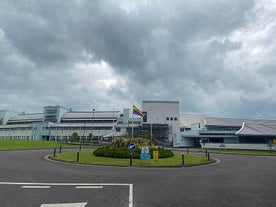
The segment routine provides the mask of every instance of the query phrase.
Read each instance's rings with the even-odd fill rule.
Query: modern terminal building
[[[132,131],[137,132],[141,123],[141,118],[130,117],[130,109],[125,109],[123,113],[116,111],[95,111],[95,110],[83,112],[74,111],[58,105],[56,106],[45,106],[43,112],[43,113],[30,114],[24,113],[18,113],[6,110],[1,110],[0,117],[1,122],[0,129],[0,139],[16,139],[39,140],[49,140],[68,141],[73,133],[77,133],[80,137],[82,141],[86,141],[95,139],[96,140],[117,136],[116,134],[125,135]]]
[[[174,133],[173,144],[174,147],[199,147],[211,149],[243,149],[266,150],[270,149],[270,144],[276,141],[276,120],[247,119],[243,119],[223,118],[215,117],[208,115],[188,115],[186,121],[190,119],[190,123],[185,124],[191,127],[182,127],[189,130],[183,130],[180,132]],[[185,116],[183,114],[183,119]]]
[[[16,139],[69,141],[73,133],[77,133],[83,142],[96,143],[110,142],[114,137],[121,136],[135,137],[140,136],[150,137],[156,144],[177,147],[195,147],[225,149],[251,149],[266,150],[271,147],[271,143],[276,143],[276,120],[246,119],[220,118],[209,115],[195,114],[180,114],[180,108],[179,101],[143,101],[141,105],[143,116],[135,116],[130,109],[124,109],[123,112],[111,110],[112,111],[97,111],[93,109],[90,111],[77,111],[57,105],[58,106],[45,106],[42,113],[22,113],[6,110],[0,110],[0,139]]]
[[[57,105],[58,106],[45,106],[42,113],[33,113],[33,114],[13,112],[8,110],[0,110],[0,139],[17,139],[40,140],[49,140],[68,141],[73,133],[77,133],[82,141],[101,140],[102,142],[107,141],[117,136],[130,136],[128,137],[143,136],[150,137],[158,141],[170,143],[172,140],[172,134],[179,131],[179,125],[180,121],[179,116],[179,101],[143,101],[141,106],[144,116],[142,117],[133,115],[131,109],[124,109],[123,112],[117,111],[98,111],[94,110],[88,111],[73,111],[72,109]]]

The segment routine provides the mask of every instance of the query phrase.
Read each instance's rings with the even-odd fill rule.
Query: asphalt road
[[[276,157],[237,156],[233,155],[212,155],[222,161],[218,165],[177,168],[142,168],[89,166],[54,162],[45,160],[43,156],[50,154],[53,150],[32,150],[30,151],[0,151],[0,207],[57,207],[61,206],[74,207],[80,206],[93,207],[111,206],[118,207],[183,207],[248,207],[276,207]]]

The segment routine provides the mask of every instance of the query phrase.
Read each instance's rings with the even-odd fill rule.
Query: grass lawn
[[[32,149],[51,148],[59,148],[60,146],[65,147],[78,147],[78,145],[60,144],[59,142],[53,141],[42,141],[24,140],[6,140],[2,139],[4,140],[0,140],[0,150],[6,150],[25,149]]]
[[[214,149],[210,150],[212,149],[208,150],[208,152],[212,153],[221,154],[230,154],[243,155],[247,155],[264,156],[276,156],[276,151],[266,151],[250,150],[238,150],[226,149],[216,150]]]
[[[79,163],[95,165],[119,166],[129,166],[130,164],[130,159],[114,158],[98,157],[94,156],[91,150],[87,150],[85,151],[81,151],[79,157]],[[170,158],[160,159],[157,161],[151,160],[149,161],[137,159],[133,159],[133,166],[140,167],[177,167],[182,166],[182,153],[177,153],[176,152],[174,156]],[[204,156],[195,155],[189,154],[185,154],[184,161],[185,159],[185,166],[198,165],[202,164],[213,163],[215,159],[210,159],[210,161]],[[76,162],[77,158],[77,152],[65,152],[60,154],[58,153],[55,158],[51,155],[51,158],[58,160],[62,161],[71,162]]]

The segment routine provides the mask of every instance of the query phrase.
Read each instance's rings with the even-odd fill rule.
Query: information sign
[[[144,154],[149,154],[149,146],[142,146],[141,149],[141,153]]]
[[[150,154],[145,153],[147,154],[143,153],[141,153],[140,155],[140,159],[143,160],[150,160]]]

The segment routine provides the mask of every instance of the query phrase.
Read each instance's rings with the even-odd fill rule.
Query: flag
[[[139,108],[134,105],[133,106],[133,114],[140,116],[142,116],[143,118],[144,114]]]

